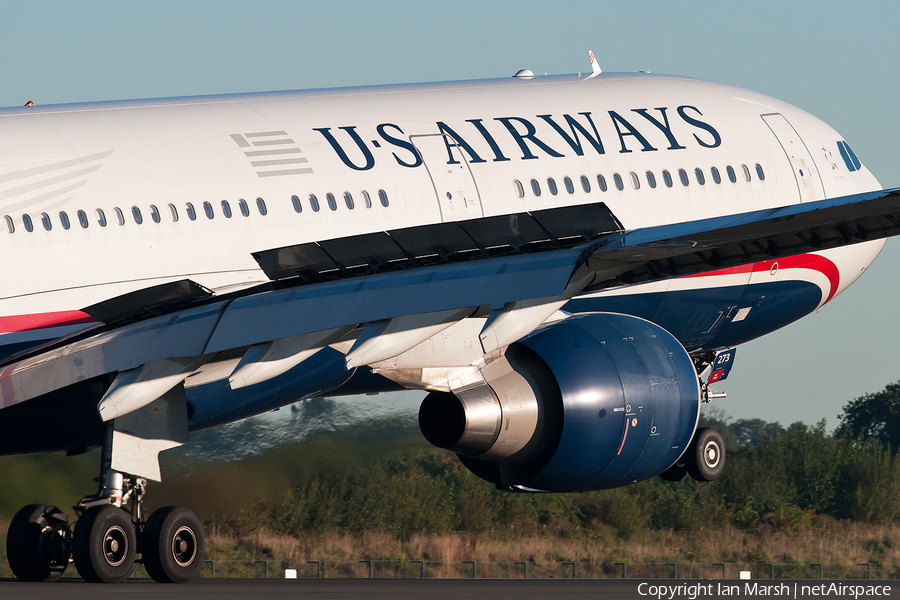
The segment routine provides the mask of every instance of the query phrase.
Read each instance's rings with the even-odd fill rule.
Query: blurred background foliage
[[[721,409],[704,410],[700,424],[717,428],[726,440],[727,464],[724,476],[714,483],[648,481],[620,489],[570,494],[512,494],[498,491],[466,470],[453,454],[430,447],[417,431],[413,414],[417,399],[386,417],[332,418],[352,402],[322,399],[293,406],[287,416],[257,418],[192,435],[192,443],[163,456],[164,482],[150,486],[148,509],[171,504],[189,506],[217,531],[240,537],[260,531],[291,535],[303,532],[388,532],[404,540],[417,533],[439,534],[461,532],[503,539],[546,533],[562,536],[591,536],[592,532],[612,528],[623,540],[646,528],[688,531],[720,527],[753,528],[764,526],[787,528],[802,526],[819,516],[890,525],[900,521],[900,470],[894,421],[900,413],[900,384],[892,384],[883,391],[848,402],[834,432],[827,431],[825,422],[784,426],[755,419],[730,420]],[[95,450],[73,458],[58,454],[0,458],[0,515],[8,520],[20,507],[33,502],[53,503],[67,510],[79,497],[93,492],[99,453]]]

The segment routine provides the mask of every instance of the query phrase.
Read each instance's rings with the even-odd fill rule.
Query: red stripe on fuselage
[[[82,311],[65,311],[61,312],[43,313],[24,315],[0,316],[0,333],[7,333],[27,331],[46,328],[93,323],[97,321]]]
[[[829,280],[830,290],[823,304],[831,300],[837,292],[840,282],[840,272],[836,264],[828,258],[814,254],[803,254],[749,264],[685,276],[684,278],[708,277],[756,272],[770,272],[774,267],[778,269],[809,269],[822,273]]]

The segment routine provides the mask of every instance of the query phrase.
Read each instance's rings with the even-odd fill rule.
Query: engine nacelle
[[[463,463],[479,476],[503,488],[516,490],[583,491],[623,486],[656,476],[674,464],[687,447],[698,423],[700,395],[699,382],[690,356],[674,336],[651,322],[631,316],[611,313],[587,313],[547,326],[510,345],[502,358],[481,369],[484,381],[456,389],[454,393],[431,392],[419,410],[420,430],[433,445],[455,451]]]

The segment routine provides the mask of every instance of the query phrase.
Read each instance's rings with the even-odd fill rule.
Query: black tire
[[[679,461],[672,465],[665,471],[659,475],[663,480],[673,482],[680,482],[687,476],[688,472],[686,463],[681,458]]]
[[[55,506],[34,504],[25,507],[18,511],[11,522],[8,531],[6,547],[10,568],[18,579],[31,582],[54,581],[62,575],[69,563],[71,534],[66,516]]]
[[[688,472],[694,480],[706,482],[712,481],[718,478],[724,470],[725,460],[725,446],[722,436],[713,428],[700,428],[696,432],[685,456]]]
[[[90,582],[101,583],[119,583],[129,578],[133,571],[137,543],[134,528],[130,515],[124,510],[111,505],[91,507],[77,520],[73,542],[73,556],[76,568],[83,579]]]
[[[148,574],[156,581],[162,583],[184,583],[198,576],[204,559],[205,551],[205,539],[201,522],[193,512],[185,508],[177,507],[165,507],[157,510],[152,514],[145,527],[141,539],[141,548],[143,564]]]

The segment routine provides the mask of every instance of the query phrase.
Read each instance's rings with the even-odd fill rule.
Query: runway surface
[[[825,596],[835,596],[843,598],[883,598],[885,593],[900,597],[900,581],[851,580],[837,581],[761,580],[751,581],[708,580],[568,579],[491,580],[411,579],[309,579],[288,580],[236,579],[199,579],[184,585],[163,585],[147,580],[135,580],[115,585],[90,584],[80,580],[69,579],[51,583],[30,584],[11,580],[0,580],[0,597],[33,600],[94,600],[106,598],[153,599],[166,598],[265,599],[269,600],[292,599],[384,598],[394,600],[418,599],[439,600],[478,600],[484,598],[542,599],[581,598],[624,599],[654,598],[687,599],[749,597],[777,595],[782,598],[815,598]],[[860,594],[847,589],[828,592],[827,587],[833,584],[840,586],[863,586]],[[824,586],[816,593],[802,586]],[[727,586],[738,586],[729,588],[731,595],[722,594]],[[746,587],[755,583],[757,588]]]

